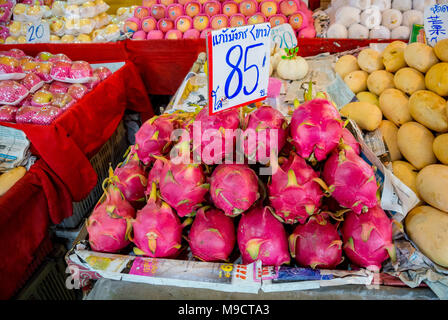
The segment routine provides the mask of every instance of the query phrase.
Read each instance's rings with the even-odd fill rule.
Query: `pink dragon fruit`
[[[324,160],[327,156],[339,143],[342,133],[343,123],[338,111],[328,100],[322,99],[316,99],[308,101],[301,105],[294,111],[291,122],[291,132],[292,142],[296,148],[299,155],[304,158],[308,158],[312,156],[318,161]]]
[[[268,184],[269,199],[271,204],[275,211],[275,213],[284,223],[292,224],[299,222],[303,224],[309,216],[314,214],[319,208],[323,193],[317,181],[320,181],[317,173],[300,157],[296,154],[292,153],[288,161],[284,162],[272,177]]]
[[[140,160],[146,165],[150,163],[155,159],[151,156],[160,156],[167,152],[170,145],[171,134],[174,128],[172,120],[162,116],[156,116],[145,122],[140,128],[135,135],[135,147]]]
[[[245,131],[244,138],[244,152],[249,160],[255,160],[262,163],[267,163],[270,159],[271,148],[276,150],[277,155],[284,146],[286,141],[287,131],[288,125],[285,118],[281,113],[281,112],[269,106],[262,106],[248,115],[248,125]],[[277,140],[271,142],[271,134],[272,130],[277,130]],[[250,134],[257,134],[252,139],[255,141],[251,141]]]
[[[289,238],[289,247],[292,256],[301,266],[324,269],[332,269],[342,262],[342,241],[335,226],[331,224],[328,220],[319,215],[315,215],[309,218],[306,224],[297,226]]]
[[[272,215],[269,207],[256,207],[243,214],[239,223],[237,233],[237,240],[239,249],[241,253],[244,264],[248,264],[260,259],[263,265],[278,266],[290,262],[290,258],[288,250],[288,244],[287,235],[281,222]]]
[[[88,220],[86,225],[89,236],[89,240],[92,250],[104,252],[116,252],[124,248],[130,243],[129,239],[129,235],[131,228],[131,219],[135,217],[135,209],[126,201],[118,188],[112,184],[110,184],[105,192],[106,198],[104,202],[97,204]],[[103,189],[105,183],[110,180],[106,179],[103,183]]]
[[[378,205],[377,194],[378,187],[372,167],[368,164],[359,156],[356,153],[344,150],[341,150],[339,153],[333,152],[325,163],[322,177],[329,187],[331,194],[338,202],[343,207],[351,209],[358,214]]]
[[[17,111],[16,116],[16,123],[32,123],[33,121],[33,117],[36,113],[40,111],[41,108],[35,106],[25,105],[20,107]]]
[[[0,107],[0,122],[12,122],[12,123],[16,122],[16,115],[18,108],[14,106],[5,105]]]
[[[34,73],[33,72],[29,72],[21,81],[21,84],[26,87],[29,91],[29,92],[33,93],[42,87],[44,83],[42,79]]]
[[[51,83],[49,91],[54,94],[57,93],[67,93],[68,90],[70,86],[70,84],[58,81],[55,81]]]
[[[342,142],[346,149],[347,146],[351,148],[355,153],[359,155],[361,150],[360,144],[358,142],[351,132],[348,129],[344,128],[343,127],[342,133],[342,137],[341,135]]]
[[[47,106],[43,107],[32,116],[31,120],[33,124],[45,125],[49,125],[50,124],[61,114],[61,110],[57,107],[51,106]]]
[[[72,98],[76,100],[80,100],[88,91],[88,89],[85,85],[81,84],[73,84],[68,88],[67,92]]]
[[[58,61],[54,62],[52,67],[51,69],[50,76],[55,80],[63,81],[67,79],[69,79],[70,75],[71,62],[65,61]]]
[[[159,178],[159,185],[161,196],[171,207],[175,209],[180,218],[192,214],[204,200],[204,196],[208,191],[210,186],[206,183],[204,173],[201,165],[197,164],[175,164],[172,162],[163,158],[159,158],[165,162]]]
[[[357,214],[352,211],[346,214],[341,231],[344,243],[344,251],[351,262],[361,267],[377,270],[381,269],[381,265],[389,256],[393,262],[396,258],[395,248],[392,241],[392,222],[379,205],[370,209],[366,212],[360,215]]]
[[[221,163],[226,154],[226,148],[228,153],[233,152],[236,139],[225,139],[225,130],[231,129],[234,130],[238,129],[240,123],[239,112],[235,109],[233,109],[219,113],[215,115],[209,116],[208,108],[203,108],[196,117],[194,126],[200,125],[201,139],[201,144],[193,146],[194,153],[200,152],[202,161],[208,165]]]
[[[183,226],[177,216],[168,204],[157,199],[157,195],[155,183],[153,183],[151,194],[145,207],[141,210],[137,212],[137,218],[132,222],[133,232],[133,243],[137,246],[133,252],[139,255],[144,255],[152,257],[175,257],[179,252],[181,247],[182,233]]]
[[[89,78],[93,76],[93,70],[89,63],[85,61],[74,61],[71,65],[69,78],[71,79],[75,79],[76,80]]]
[[[259,198],[260,194],[258,192],[258,178],[255,172],[246,165],[240,164],[222,164],[217,166],[212,175],[211,178],[210,192],[212,200],[216,207],[224,211],[225,214],[229,216],[236,216],[249,209],[255,201]]]
[[[160,159],[156,159],[150,171],[149,172],[147,180],[147,189],[145,193],[146,196],[149,196],[152,186],[152,182],[155,182],[158,187],[159,185],[160,177],[162,173],[164,165],[164,161]]]
[[[222,211],[214,208],[208,209],[202,207],[197,213],[189,233],[189,244],[193,255],[203,261],[226,261],[233,250],[236,241],[235,228],[232,219],[224,214]]]
[[[140,164],[140,160],[134,150],[132,148],[128,156],[123,165],[117,167],[112,175],[113,177],[111,178],[123,194],[127,201],[135,207],[141,207],[140,204],[144,204],[145,200],[145,191],[147,184],[147,180],[146,175],[144,170]]]

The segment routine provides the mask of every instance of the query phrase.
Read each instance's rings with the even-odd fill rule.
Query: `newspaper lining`
[[[30,161],[31,153],[29,149],[30,147],[30,142],[27,138],[24,132],[20,130],[4,126],[0,126],[0,172],[3,172],[19,166],[30,167]]]

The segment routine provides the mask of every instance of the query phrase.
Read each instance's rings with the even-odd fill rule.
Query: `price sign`
[[[286,23],[279,26],[272,28],[271,33],[271,48],[272,48],[276,45],[278,46],[277,47],[281,49],[286,48],[295,48],[297,45],[297,39],[293,29],[292,28],[290,24]]]
[[[226,28],[209,32],[207,38],[208,64],[209,84],[208,88],[209,98],[209,114],[211,115],[230,108],[243,106],[252,103],[264,100],[267,95],[269,76],[270,52],[270,36],[271,28],[269,23],[264,23],[233,28]]]
[[[27,43],[49,43],[50,41],[50,33],[49,24],[46,22],[39,22],[31,25],[27,28],[27,32],[26,37]]]
[[[448,38],[448,5],[434,5],[425,7],[424,14],[424,27],[428,45],[433,46],[440,40]]]

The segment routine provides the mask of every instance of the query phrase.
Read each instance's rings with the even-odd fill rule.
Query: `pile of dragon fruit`
[[[87,93],[93,89],[102,81],[112,74],[110,70],[104,67],[93,69],[90,64],[84,61],[73,61],[64,54],[53,54],[46,52],[41,52],[35,57],[27,56],[22,50],[16,49],[0,52],[0,121],[18,123],[26,123],[47,125],[51,123],[79,100]]]
[[[132,248],[136,255],[163,258],[179,258],[186,252],[203,261],[234,261],[240,257],[245,265],[260,259],[263,265],[274,266],[288,264],[314,268],[344,268],[343,261],[357,267],[379,269],[388,258],[395,259],[395,249],[392,239],[392,221],[379,205],[378,188],[373,168],[360,157],[360,145],[349,131],[335,106],[326,99],[312,99],[296,107],[289,122],[278,110],[268,106],[261,106],[247,113],[245,108],[228,110],[210,117],[206,108],[197,113],[176,113],[157,116],[144,123],[135,136],[135,144],[130,149],[123,164],[112,170],[103,184],[105,195],[94,209],[87,222],[90,246],[95,251],[129,253]],[[245,161],[241,164],[223,162],[217,165],[206,164],[210,159],[185,164],[174,162],[170,152],[174,147],[182,152],[192,147],[191,142],[183,138],[175,142],[170,141],[171,132],[180,128],[192,131],[193,122],[200,122],[202,131],[213,128],[222,134],[218,139],[224,139],[226,130],[239,128],[244,132],[250,128],[266,132],[269,145],[272,129],[279,130],[276,137],[279,148],[278,167],[272,175],[257,175],[258,170],[267,164],[252,151],[258,149],[260,141],[245,141]],[[212,158],[223,160],[226,153],[213,152]],[[207,149],[209,142],[202,141],[196,148]],[[249,165],[251,156],[257,163]]]

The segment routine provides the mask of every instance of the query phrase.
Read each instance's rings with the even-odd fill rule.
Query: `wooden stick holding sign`
[[[226,28],[209,32],[207,36],[208,69],[209,85],[209,114],[211,115],[226,110],[246,105],[266,99],[269,79],[270,49],[270,36],[271,28],[269,23],[258,24],[232,28]]]

